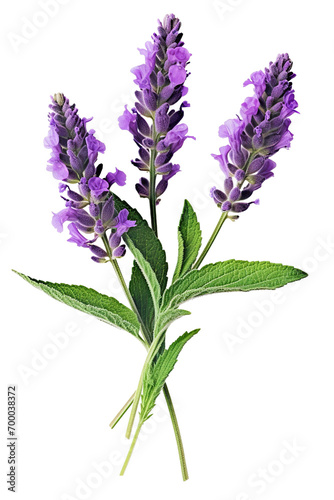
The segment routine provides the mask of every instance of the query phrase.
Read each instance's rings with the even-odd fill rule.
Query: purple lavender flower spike
[[[141,197],[154,197],[154,189],[150,189],[149,184],[156,175],[162,175],[162,179],[155,190],[157,198],[166,190],[169,180],[179,169],[173,169],[172,156],[180,149],[187,138],[195,138],[187,135],[188,129],[186,125],[180,123],[184,114],[183,108],[190,106],[186,101],[181,102],[179,110],[171,108],[187,94],[188,89],[184,85],[186,79],[189,75],[187,68],[191,55],[184,45],[180,31],[181,23],[173,13],[165,17],[163,22],[159,22],[157,33],[153,34],[152,41],[146,43],[145,48],[138,51],[145,57],[145,63],[130,70],[136,77],[134,81],[140,89],[135,92],[137,100],[134,108],[130,110],[125,106],[124,112],[119,118],[119,125],[122,130],[128,130],[133,136],[135,142],[139,148],[139,158],[132,160],[132,164],[142,171],[148,171],[153,170],[154,174],[150,176],[150,181],[144,182],[142,177],[135,187]]]
[[[262,186],[263,182],[274,175],[273,170],[277,164],[269,158],[282,148],[289,148],[293,137],[289,129],[291,123],[290,116],[297,112],[298,103],[295,99],[291,81],[296,75],[291,71],[292,62],[287,54],[280,54],[275,62],[271,62],[265,72],[261,71],[254,72],[249,79],[245,81],[244,86],[252,84],[256,95],[246,98],[240,109],[241,118],[227,120],[219,129],[219,136],[228,139],[229,144],[220,148],[220,155],[212,155],[219,163],[222,170],[226,177],[223,191],[213,188],[210,193],[212,198],[222,211],[239,213],[247,210],[252,203],[258,204],[259,200],[247,202],[242,201],[251,197],[254,192]],[[237,216],[231,216],[234,220]]]
[[[56,179],[72,182],[79,182],[85,170],[88,166],[92,169],[97,157],[98,152],[105,152],[105,145],[94,137],[94,130],[87,132],[86,125],[90,120],[85,118],[81,119],[78,115],[78,111],[75,105],[70,105],[68,99],[62,94],[55,94],[50,105],[51,111],[49,115],[49,121],[50,127],[48,135],[44,141],[44,145],[51,150],[51,157],[48,163],[47,170],[51,171]]]
[[[78,193],[62,181],[59,185],[59,191],[66,207],[58,213],[53,215],[52,223],[58,232],[62,232],[64,223],[71,222],[68,226],[70,237],[68,241],[76,244],[81,247],[90,249],[94,255],[91,260],[98,263],[106,262],[110,259],[119,258],[125,254],[125,246],[121,244],[121,237],[132,227],[136,225],[135,221],[128,220],[128,210],[122,210],[117,214],[110,189],[113,184],[124,185],[126,181],[126,175],[117,168],[114,173],[109,172],[105,178],[100,178],[103,168],[102,164],[96,165],[98,154],[105,152],[105,145],[94,136],[94,130],[86,131],[86,124],[89,120],[80,118],[74,105],[70,105],[68,99],[61,94],[56,94],[52,100],[51,108],[52,112],[49,116],[50,128],[49,133],[44,142],[45,146],[52,151],[47,169],[51,171],[56,179],[78,185]],[[126,115],[124,126],[131,128],[131,112]],[[96,244],[97,240],[104,242],[105,250]],[[81,233],[93,234],[93,238],[89,240]]]

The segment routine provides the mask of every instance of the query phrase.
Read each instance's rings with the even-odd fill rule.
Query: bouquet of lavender
[[[55,94],[50,105],[49,130],[44,145],[52,151],[47,168],[59,182],[59,189],[66,208],[53,215],[52,224],[60,233],[67,222],[71,242],[90,251],[95,263],[111,263],[127,298],[128,307],[115,299],[79,285],[59,284],[36,280],[18,272],[28,282],[61,302],[92,315],[109,324],[131,333],[148,350],[136,391],[110,424],[112,429],[131,407],[126,436],[130,439],[138,408],[139,422],[121,473],[125,471],[142,426],[151,415],[159,394],[163,391],[175,434],[184,481],[188,478],[185,456],[178,423],[166,380],[172,370],[183,347],[200,329],[186,332],[166,349],[166,336],[170,324],[190,312],[179,307],[184,303],[198,296],[220,292],[274,289],[305,277],[306,273],[293,267],[268,262],[228,261],[201,266],[226,219],[234,221],[253,204],[259,204],[252,196],[273,173],[275,166],[272,156],[282,148],[289,148],[293,137],[289,129],[292,117],[298,105],[294,97],[292,63],[287,54],[282,54],[263,71],[254,72],[244,85],[253,85],[255,93],[241,105],[240,116],[226,121],[219,129],[220,138],[228,139],[228,144],[221,146],[219,155],[213,155],[225,176],[224,185],[211,188],[211,196],[217,207],[218,222],[209,240],[202,250],[201,230],[196,214],[189,201],[185,200],[178,228],[178,259],[171,281],[168,285],[166,254],[158,238],[157,207],[170,181],[181,169],[172,159],[188,137],[188,126],[182,122],[185,110],[190,104],[182,98],[188,93],[185,82],[189,75],[188,66],[191,55],[184,44],[180,21],[172,14],[166,16],[141,53],[146,61],[132,70],[137,85],[135,109],[126,108],[119,120],[119,128],[130,131],[138,148],[138,156],[131,163],[147,176],[141,177],[135,187],[140,197],[149,199],[151,225],[133,208],[113,192],[113,185],[125,186],[126,174],[117,169],[105,175],[97,157],[105,152],[105,145],[95,137],[95,131],[87,128],[88,119],[79,117],[77,108],[62,94]],[[119,263],[128,248],[134,260],[130,284],[125,282]]]

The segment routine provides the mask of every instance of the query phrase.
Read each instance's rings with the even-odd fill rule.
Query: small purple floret
[[[66,241],[71,242],[72,242],[77,244],[79,247],[83,247],[87,248],[88,246],[89,240],[86,239],[78,230],[75,224],[76,223],[71,223],[68,225],[68,229],[71,237]]]
[[[116,227],[116,232],[120,237],[132,227],[136,225],[135,221],[128,220],[128,217],[129,213],[127,209],[123,209],[119,212],[118,217],[118,221],[115,227]]]
[[[106,193],[109,189],[109,183],[105,180],[102,179],[98,177],[91,177],[88,182],[88,186],[90,190],[92,195],[96,198],[100,197],[103,193]]]

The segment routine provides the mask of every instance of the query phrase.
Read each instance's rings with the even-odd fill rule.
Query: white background
[[[332,113],[333,51],[332,17],[330,1],[253,0],[189,1],[126,0],[122,2],[75,0],[57,2],[58,12],[43,16],[42,1],[22,0],[2,5],[1,186],[1,407],[0,477],[2,498],[12,498],[6,490],[6,395],[8,383],[18,385],[18,499],[50,500],[123,498],[239,500],[264,500],[333,498],[333,451],[334,445],[332,293],[330,283],[334,265],[334,249],[332,171]],[[117,476],[129,445],[123,440],[126,419],[112,432],[107,424],[136,387],[145,352],[131,335],[81,315],[34,289],[11,272],[11,267],[42,280],[83,284],[125,300],[110,267],[92,263],[88,252],[66,242],[67,234],[59,235],[50,224],[51,212],[62,209],[56,182],[45,169],[48,153],[41,143],[47,132],[48,95],[62,91],[78,105],[81,116],[94,116],[94,127],[108,148],[103,161],[107,170],[124,169],[128,176],[127,186],[117,191],[147,216],[147,202],[138,198],[133,187],[140,173],[129,163],[137,154],[130,135],[117,129],[117,119],[125,103],[132,104],[135,87],[129,69],[142,62],[136,48],[144,45],[166,12],[175,12],[183,22],[184,41],[192,56],[187,100],[191,103],[184,120],[197,141],[188,140],[175,157],[182,169],[163,196],[158,213],[161,239],[173,269],[177,253],[176,227],[185,196],[195,205],[206,240],[220,214],[208,195],[209,187],[220,184],[218,163],[210,157],[223,143],[216,133],[220,124],[235,115],[251,89],[241,87],[252,71],[262,69],[281,52],[289,52],[297,75],[294,85],[301,115],[293,116],[292,130],[295,135],[291,150],[278,152],[275,176],[260,189],[261,206],[253,206],[235,223],[226,223],[207,261],[232,258],[268,260],[294,265],[310,272],[308,279],[275,292],[238,293],[205,297],[189,304],[192,315],[177,322],[168,334],[168,342],[189,328],[201,327],[201,331],[187,346],[168,382],[178,413],[191,479],[182,484],[172,428],[161,397],[155,418],[149,422],[124,478]],[[46,360],[58,332],[66,346],[53,352],[55,358]],[[103,478],[95,470],[103,462],[109,462],[108,477]],[[129,254],[120,264],[129,278],[131,258]],[[287,444],[297,445],[296,457],[285,451]],[[267,479],[258,481],[263,467]],[[39,25],[27,32],[29,22]]]

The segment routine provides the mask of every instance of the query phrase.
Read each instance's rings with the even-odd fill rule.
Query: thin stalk
[[[111,263],[120,283],[125,294],[127,298],[131,308],[136,315],[140,324],[142,332],[145,338],[146,342],[140,337],[138,337],[145,346],[150,343],[150,335],[144,323],[143,322],[136,305],[130,292],[128,288],[123,275],[116,259],[113,259],[108,242],[107,237],[104,235],[102,238],[106,251],[109,257]]]
[[[222,212],[222,214],[209,240],[198,259],[195,263],[193,267],[193,269],[198,269],[201,264],[209,251],[219,232],[223,224],[228,217],[228,213],[226,212]]]
[[[177,445],[180,461],[183,480],[186,481],[189,477],[187,467],[182,439],[176,415],[173,403],[166,383],[164,384],[163,391],[170,415]],[[152,148],[150,158],[150,189],[149,196],[151,220],[151,226],[157,237],[158,237],[157,215],[156,206],[156,178],[155,161],[157,154],[157,150]],[[155,121],[155,113],[152,117],[153,122],[152,127],[152,132],[153,140],[157,143],[158,135],[156,134]],[[158,95],[160,91],[158,88]],[[134,409],[133,405],[132,412]]]
[[[132,309],[135,313],[136,314],[140,324],[142,332],[143,332],[146,342],[142,340],[145,346],[147,344],[145,343],[149,341],[149,334],[140,316],[135,303],[131,294],[127,286],[117,261],[115,259],[111,259],[111,262],[115,272],[119,280],[123,290],[127,298]]]
[[[228,212],[223,212],[207,244],[202,252],[200,256],[193,266],[193,269],[198,269],[209,251],[219,232],[226,219],[228,218]],[[244,169],[246,173],[250,164],[254,158],[257,154],[257,151],[253,151],[249,156],[245,164]],[[239,188],[241,188],[245,180],[242,180],[238,185]]]
[[[163,391],[165,398],[169,411],[176,439],[179,457],[181,466],[182,476],[184,481],[188,480],[189,478],[186,461],[184,449],[179,427],[175,411],[171,397],[168,389],[167,384],[164,384]]]
[[[120,475],[123,476],[125,472],[131,457],[141,429],[144,422],[142,422],[140,421],[137,428],[132,442],[125,461],[121,470]]]
[[[114,418],[109,425],[111,428],[112,429],[114,428],[119,421],[124,415],[131,406],[133,402],[135,394],[134,392],[133,394]]]
[[[183,480],[185,481],[189,479],[188,471],[186,461],[183,443],[181,438],[179,426],[172,400],[168,389],[167,384],[164,384],[163,391],[168,409],[169,411],[176,439],[181,468],[182,476]],[[129,399],[110,424],[110,427],[113,429],[119,421],[131,406],[135,396],[135,392]],[[131,454],[129,451],[124,469],[123,474],[131,457],[135,442],[132,445]]]
[[[143,322],[135,303],[125,281],[117,261],[113,259],[111,253],[107,238],[105,235],[102,239],[111,262],[125,294],[133,311],[136,315],[141,326],[142,332],[145,338],[145,342],[139,335],[138,338],[145,346],[148,350],[152,341],[151,336],[144,323]],[[183,480],[185,481],[189,478],[187,468],[183,444],[181,435],[174,407],[167,385],[165,383],[163,390],[173,427],[178,449]],[[134,394],[122,408],[114,418],[110,424],[111,428],[113,428],[132,405],[136,394],[135,392]],[[156,225],[156,203],[155,188],[154,191],[154,206],[151,212],[153,214],[152,225],[154,219]],[[154,230],[157,236],[157,226]],[[128,458],[129,462],[132,453],[132,451]],[[152,162],[153,168],[155,159]],[[138,433],[139,435],[140,427]],[[128,462],[124,465],[126,466]],[[134,448],[135,443],[133,445]]]
[[[132,408],[127,428],[126,433],[126,438],[130,439],[133,426],[141,395],[144,378],[147,369],[159,350],[163,341],[165,335],[165,331],[163,330],[155,337],[150,347],[145,361],[143,367],[133,402]]]

